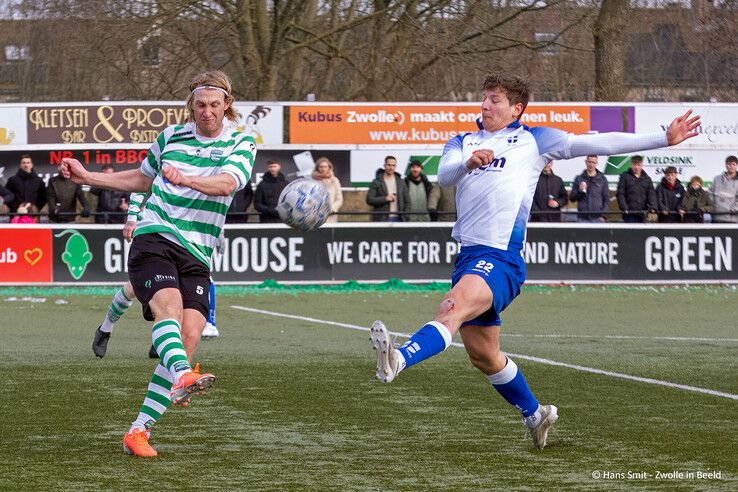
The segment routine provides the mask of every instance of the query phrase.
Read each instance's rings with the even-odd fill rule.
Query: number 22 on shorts
[[[482,260],[479,260],[475,266],[473,270],[482,271],[486,274],[489,274],[494,267],[493,263]]]

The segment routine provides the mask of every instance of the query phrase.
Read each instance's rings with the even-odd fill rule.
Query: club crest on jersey
[[[221,149],[212,149],[210,155],[210,159],[213,161],[218,162],[222,157],[224,153],[225,152]]]
[[[518,139],[518,135],[516,135],[508,137],[507,141],[508,145],[512,145],[517,143]]]

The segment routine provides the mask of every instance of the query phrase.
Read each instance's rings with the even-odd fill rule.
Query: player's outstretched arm
[[[113,173],[91,172],[87,171],[84,167],[77,159],[69,158],[65,158],[61,160],[60,171],[65,178],[70,179],[75,183],[84,185],[88,185],[111,190],[130,192],[149,192],[152,184],[153,180],[142,173],[137,169]]]
[[[666,132],[642,133],[632,133],[612,132],[597,134],[575,135],[569,135],[566,141],[560,139],[544,151],[550,158],[559,159],[565,159],[592,154],[599,155],[610,155],[655,149],[678,144],[697,135],[696,129],[700,126],[700,116],[692,116],[692,110],[675,119],[669,126]],[[549,131],[555,132],[557,131],[549,128]]]
[[[235,178],[230,173],[222,173],[211,176],[187,176],[183,174],[177,169],[172,166],[164,166],[162,169],[162,176],[173,185],[188,187],[207,195],[212,196],[225,196],[229,195],[235,191],[238,185]]]

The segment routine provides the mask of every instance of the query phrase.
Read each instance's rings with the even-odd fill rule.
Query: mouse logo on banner
[[[79,280],[83,275],[86,270],[88,264],[92,260],[93,256],[89,249],[89,245],[85,237],[75,230],[67,229],[54,236],[61,237],[67,234],[71,234],[67,241],[61,257],[63,262],[66,264],[70,273],[75,280]]]

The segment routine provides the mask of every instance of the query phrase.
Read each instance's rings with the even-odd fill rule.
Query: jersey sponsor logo
[[[475,176],[485,172],[497,172],[502,171],[506,163],[506,158],[504,157],[493,159],[489,164],[482,166],[471,171],[468,174]]]
[[[157,282],[171,281],[175,282],[176,280],[177,279],[173,276],[169,275],[163,275],[157,274],[154,279]]]

